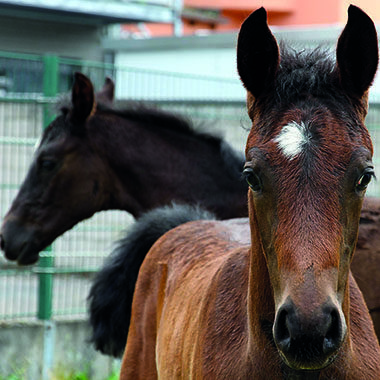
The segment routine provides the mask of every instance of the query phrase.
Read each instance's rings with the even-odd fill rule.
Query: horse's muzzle
[[[12,261],[16,261],[21,265],[27,265],[35,263],[38,259],[39,248],[36,242],[34,230],[26,227],[14,220],[9,220],[4,223],[0,232],[0,247],[7,259]]]
[[[344,318],[337,307],[330,299],[317,309],[305,316],[294,304],[292,300],[288,297],[284,304],[277,310],[273,331],[274,340],[281,356],[288,366],[296,370],[319,370],[329,365],[335,358],[343,342],[346,332],[346,324]]]

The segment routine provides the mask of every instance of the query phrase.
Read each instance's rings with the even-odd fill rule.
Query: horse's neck
[[[108,208],[121,209],[131,213],[136,217],[145,211],[174,201],[182,203],[195,202],[216,213],[218,217],[223,219],[235,217],[241,217],[246,215],[246,186],[244,182],[239,182],[238,172],[235,179],[232,175],[223,176],[223,168],[220,169],[220,176],[215,171],[214,166],[208,165],[200,158],[209,155],[209,161],[217,162],[222,158],[218,155],[212,159],[213,152],[217,154],[214,146],[208,146],[207,139],[198,141],[188,145],[184,144],[185,137],[175,134],[170,138],[158,133],[154,133],[140,125],[121,119],[119,123],[114,122],[113,125],[104,125],[104,129],[99,131],[99,136],[93,138],[96,142],[96,150],[109,168],[106,174],[109,178],[111,203]],[[231,152],[231,160],[236,158]],[[187,172],[186,180],[182,173]],[[206,182],[208,191],[204,191]]]
[[[135,198],[133,189],[136,185],[132,173],[132,167],[134,160],[130,158],[131,152],[134,142],[129,140],[127,136],[121,132],[124,127],[121,123],[114,123],[110,125],[103,123],[99,123],[102,124],[99,132],[92,138],[91,144],[93,151],[97,153],[99,159],[103,162],[104,168],[103,179],[102,184],[105,195],[102,207],[103,210],[115,209],[124,210],[130,213],[135,217],[141,214],[142,210],[138,202]]]

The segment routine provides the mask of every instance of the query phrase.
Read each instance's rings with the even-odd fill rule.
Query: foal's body
[[[138,218],[136,222],[105,262],[105,264],[96,275],[89,293],[89,317],[92,330],[92,341],[96,349],[105,354],[121,358],[125,348],[130,321],[131,306],[135,281],[140,267],[148,250],[152,246],[156,239],[173,227],[192,220],[210,219],[210,215],[205,214],[194,208],[176,205],[171,211],[169,207],[157,209],[146,213],[142,218]],[[358,283],[370,312],[378,338],[380,335],[380,279],[377,273],[380,263],[380,206],[376,198],[369,198],[364,201],[358,243],[351,267],[355,279]],[[248,221],[246,217],[245,225],[248,229]],[[141,242],[136,247],[136,241]]]
[[[143,264],[135,293],[135,299],[145,299],[143,303],[135,303],[131,325],[121,379],[180,379],[276,379],[291,378],[292,371],[282,364],[274,343],[270,336],[274,315],[270,292],[261,294],[260,319],[254,321],[265,333],[259,341],[249,326],[254,322],[248,320],[249,279],[265,281],[260,273],[256,273],[254,263],[250,263],[249,225],[246,219],[220,222],[204,221],[187,223],[170,231],[161,243],[153,247]],[[379,378],[379,350],[374,338],[371,321],[368,315],[355,312],[366,308],[356,283],[351,274],[349,278],[351,334],[353,350],[351,359],[346,357],[346,351],[342,350],[333,363],[318,379],[330,380],[335,379],[362,380]],[[178,236],[195,236],[184,243],[178,241]],[[314,374],[304,372],[299,379],[307,379]],[[358,342],[366,342],[365,347],[357,346]],[[137,357],[133,355],[129,356],[129,352],[139,353]],[[350,360],[350,368],[345,364]]]
[[[243,173],[250,187],[248,194],[249,229],[238,221],[198,221],[183,225],[167,233],[152,246],[140,270],[133,301],[131,323],[121,371],[121,379],[179,378],[188,379],[316,379],[363,380],[380,378],[380,349],[364,300],[350,272],[350,264],[357,240],[360,212],[366,188],[374,174],[372,161],[373,147],[364,123],[367,107],[367,92],[375,75],[379,57],[376,30],[370,18],[358,8],[350,6],[348,21],[338,41],[336,64],[318,53],[298,54],[282,51],[280,56],[277,42],[267,26],[265,9],[261,8],[250,15],[241,27],[238,40],[237,59],[238,72],[247,91],[247,105],[252,124],[246,147],[246,161]]]

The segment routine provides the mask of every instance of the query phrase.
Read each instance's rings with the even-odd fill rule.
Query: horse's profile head
[[[343,345],[348,344],[347,331],[349,324],[348,283],[349,267],[356,242],[361,207],[366,188],[374,174],[374,168],[371,160],[373,151],[370,137],[364,123],[367,110],[367,93],[377,69],[378,53],[376,30],[370,18],[357,7],[349,6],[348,21],[338,41],[335,61],[322,51],[305,51],[298,53],[278,45],[267,24],[266,11],[262,8],[250,15],[242,25],[239,36],[237,57],[238,71],[247,92],[247,105],[252,127],[247,142],[244,174],[250,186],[249,202],[253,249],[263,253],[272,290],[274,306],[273,339],[281,357],[288,367],[298,370],[316,370],[324,368],[332,362]]]
[[[76,73],[73,87],[71,104],[67,107],[63,108],[61,113],[45,130],[35,152],[34,157],[24,181],[8,212],[4,218],[0,234],[1,248],[9,260],[16,260],[21,264],[32,264],[38,259],[38,253],[53,241],[58,236],[72,227],[80,220],[90,217],[104,201],[102,191],[103,185],[99,179],[105,169],[103,164],[88,144],[82,141],[88,137],[86,125],[96,108],[95,94],[90,80],[82,74]],[[108,78],[99,96],[104,101],[113,102],[113,82]]]

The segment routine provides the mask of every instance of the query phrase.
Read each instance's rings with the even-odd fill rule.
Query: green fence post
[[[44,330],[43,345],[42,370],[42,380],[47,380],[51,378],[51,371],[53,367],[54,357],[55,325],[51,318],[52,314],[53,292],[54,258],[52,254],[52,247],[49,245],[41,255],[39,263],[39,285],[38,308],[38,318],[43,321]],[[54,114],[51,110],[52,101],[58,93],[59,67],[59,60],[57,56],[53,55],[45,55],[43,58],[44,71],[43,78],[43,94],[44,98],[43,111],[43,128],[46,128],[54,118]]]
[[[54,259],[53,258],[51,245],[45,249],[40,258],[39,265],[39,286],[38,309],[38,318],[42,320],[50,320],[52,313],[52,300],[53,278]],[[58,91],[58,70],[59,66],[58,57],[53,55],[47,55],[43,57],[44,70],[43,81],[43,93],[45,100],[43,107],[43,128],[46,128],[52,120],[54,116],[51,111],[51,99],[57,95]]]
[[[52,249],[50,245],[42,253],[39,262],[39,266],[38,270],[39,276],[39,284],[38,307],[38,318],[41,320],[50,320],[52,313],[52,304],[53,282],[53,278],[54,260],[52,254]]]
[[[51,111],[51,100],[55,98],[58,93],[59,71],[59,60],[58,56],[54,55],[45,55],[43,58],[44,69],[43,82],[43,95],[47,101],[44,106],[44,112],[43,127],[46,128],[54,118],[56,116]]]

